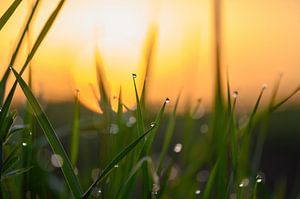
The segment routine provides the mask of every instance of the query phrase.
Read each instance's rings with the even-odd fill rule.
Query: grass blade
[[[69,159],[63,147],[56,134],[45,113],[44,112],[36,99],[30,89],[20,75],[13,69],[12,69],[17,81],[21,87],[36,116],[37,120],[39,123],[45,134],[54,153],[60,156],[63,160],[62,168],[61,168],[64,175],[66,181],[72,193],[75,198],[80,198],[82,194],[79,182],[74,172],[73,168]]]
[[[88,198],[92,191],[95,186],[105,178],[114,167],[117,164],[124,158],[126,157],[128,153],[134,149],[143,139],[143,138],[151,132],[155,126],[151,125],[151,126],[145,133],[140,136],[130,144],[118,154],[116,155],[106,167],[101,174],[97,179],[88,189],[83,196],[84,199]]]
[[[164,139],[162,151],[160,154],[159,162],[158,164],[158,168],[157,170],[159,174],[161,172],[163,163],[169,147],[171,142],[171,140],[173,136],[176,120],[176,115],[178,104],[179,104],[180,94],[179,94],[176,100],[174,108],[171,116],[168,122],[168,124],[165,137]]]
[[[1,30],[12,15],[15,11],[19,5],[22,1],[23,0],[15,0],[6,11],[1,17],[0,20],[0,32]]]
[[[145,130],[144,126],[144,122],[142,112],[142,108],[139,97],[136,84],[136,80],[135,80],[137,76],[136,74],[132,74],[134,85],[136,100],[137,105],[136,109],[137,119],[138,135],[141,135]]]
[[[75,99],[74,111],[73,124],[72,134],[71,143],[71,161],[73,166],[75,166],[77,161],[78,155],[79,142],[80,134],[80,111],[79,94],[79,90],[76,90]]]

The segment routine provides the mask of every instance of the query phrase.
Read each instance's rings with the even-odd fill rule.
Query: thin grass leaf
[[[73,117],[73,125],[71,141],[71,161],[73,166],[75,166],[78,158],[78,154],[80,133],[80,109],[79,96],[79,92],[77,89],[75,96],[74,112]]]
[[[95,53],[96,71],[97,79],[98,83],[98,87],[100,95],[100,100],[99,105],[105,115],[106,113],[108,117],[109,116],[112,110],[110,102],[110,98],[109,94],[108,83],[106,79],[106,75],[105,75],[103,63],[101,58],[100,53],[98,48],[96,48]]]
[[[23,0],[15,0],[6,11],[1,17],[0,20],[0,32],[4,26],[15,11],[19,5],[22,1]]]
[[[214,183],[216,179],[217,174],[219,165],[219,159],[215,164],[212,170],[207,183],[205,187],[205,189],[203,195],[203,199],[204,199],[213,198],[209,196],[211,196],[211,192],[213,188],[214,184]]]
[[[133,150],[144,138],[147,135],[152,131],[155,126],[151,126],[147,131],[135,140],[113,158],[109,164],[108,164],[99,177],[95,181],[88,189],[85,193],[82,198],[85,199],[89,197],[94,187],[104,179],[121,160],[127,156],[129,152]]]
[[[137,119],[138,135],[141,135],[145,130],[144,126],[144,122],[142,113],[142,109],[138,93],[137,89],[136,80],[136,76],[137,78],[136,74],[132,74],[134,86],[135,91],[136,103],[137,103],[136,106],[137,106],[136,109]]]
[[[63,161],[62,168],[61,168],[64,175],[66,181],[72,193],[75,198],[80,198],[82,194],[81,188],[78,180],[75,174],[71,163],[61,143],[58,138],[56,133],[43,110],[27,85],[20,75],[12,68],[14,74],[25,95],[33,110],[36,116],[36,118],[45,134],[51,147],[55,154],[60,155]]]
[[[272,113],[273,112],[276,110],[285,103],[296,94],[300,91],[300,86],[298,87],[289,95],[281,101],[274,105],[271,109]]]
[[[145,154],[141,154],[143,155],[147,154],[148,155],[150,151],[152,145],[155,137],[157,133],[158,127],[160,126],[161,120],[165,111],[166,104],[168,104],[170,100],[168,99],[170,98],[166,98],[166,99],[161,108],[155,119],[155,123],[154,121],[155,127],[152,133],[147,140],[144,146],[145,148],[144,147],[145,151]]]
[[[164,139],[162,150],[160,154],[160,156],[157,171],[159,173],[161,172],[163,163],[165,159],[167,152],[168,149],[170,145],[172,137],[173,137],[176,120],[177,107],[178,107],[179,102],[180,98],[180,94],[179,94],[176,100],[174,108],[171,116],[168,122],[168,124],[166,132]]]

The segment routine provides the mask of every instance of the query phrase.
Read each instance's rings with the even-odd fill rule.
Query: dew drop
[[[201,189],[200,191],[199,189],[195,191],[195,194],[198,195],[201,193]]]
[[[237,92],[239,91],[234,91],[233,93],[233,97],[234,99],[237,98],[239,93]]]
[[[249,184],[249,179],[248,178],[244,178],[239,185],[239,187],[247,187]]]
[[[263,84],[262,87],[263,90],[265,90],[269,87],[268,86],[267,84]]]
[[[136,118],[134,116],[130,116],[128,121],[130,121],[128,122],[132,124],[136,123]]]
[[[170,99],[168,98],[166,98],[165,101],[166,104],[170,103]]]
[[[22,142],[22,146],[25,146],[23,147],[27,146],[27,143],[26,142]]]
[[[174,152],[178,153],[181,152],[182,148],[182,144],[178,143],[177,143],[174,148]]]
[[[117,164],[113,166],[115,167],[113,168],[118,168],[120,166]]]
[[[12,70],[12,67],[9,67],[10,70]]]
[[[134,73],[132,73],[132,77],[135,78],[138,76]]]
[[[62,167],[63,163],[63,160],[61,156],[57,154],[53,154],[51,157],[51,162],[54,167]]]
[[[153,127],[157,126],[156,125],[156,123],[155,122],[151,122],[150,126]]]
[[[258,173],[256,177],[256,181],[257,183],[261,183],[265,181],[264,180],[265,178],[263,173]]]

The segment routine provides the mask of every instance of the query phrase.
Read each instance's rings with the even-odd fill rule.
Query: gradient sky
[[[157,30],[157,38],[150,81],[152,85],[149,92],[152,103],[162,101],[166,97],[175,98],[182,87],[185,100],[194,101],[201,97],[207,105],[211,102],[213,91],[213,52],[212,43],[213,1],[205,0],[93,0],[68,0],[53,27],[33,60],[34,88],[37,95],[49,100],[65,100],[73,98],[74,90],[78,88],[83,102],[92,109],[96,109],[96,104],[89,85],[96,83],[93,53],[95,46],[99,47],[110,86],[112,96],[117,94],[121,84],[126,104],[134,105],[131,73],[141,74],[137,80],[142,81],[142,69],[145,64],[145,46],[151,27],[155,26]],[[241,104],[251,104],[257,96],[262,84],[266,83],[271,87],[279,74],[283,73],[282,85],[280,93],[284,95],[291,91],[300,84],[300,36],[300,2],[296,0],[267,0],[263,1],[255,0],[238,1],[234,0],[223,0],[222,13],[222,67],[228,67],[232,89],[239,90]],[[0,33],[0,74],[7,65],[23,23],[27,16],[26,12],[31,1],[23,1],[11,20]],[[32,27],[32,40],[34,40],[44,21],[56,5],[56,1],[50,0],[45,0],[39,8],[39,12]],[[0,13],[3,13],[12,1],[2,0],[0,4]],[[16,68],[23,63],[27,47],[23,46],[23,56],[19,57]]]

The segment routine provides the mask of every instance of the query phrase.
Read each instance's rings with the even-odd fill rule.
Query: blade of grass
[[[75,198],[80,198],[82,194],[81,188],[78,180],[75,174],[71,163],[63,147],[46,115],[36,99],[30,89],[20,75],[12,68],[14,74],[26,97],[30,104],[41,127],[44,132],[45,136],[46,136],[51,147],[55,154],[59,155],[63,160],[62,168],[61,168],[64,175],[66,181],[72,193]]]
[[[171,116],[168,122],[167,130],[166,131],[166,135],[165,135],[163,144],[162,151],[161,151],[159,160],[157,172],[160,174],[161,170],[162,170],[162,166],[165,159],[166,154],[171,142],[171,140],[173,136],[176,120],[176,116],[178,104],[179,104],[180,94],[179,94],[176,100],[174,108]]]
[[[271,109],[272,113],[273,112],[276,110],[285,103],[296,94],[300,91],[300,86],[298,87],[289,95],[281,101],[274,105]]]
[[[137,108],[136,106],[137,121],[138,135],[141,135],[145,130],[144,126],[144,122],[142,113],[142,109],[138,93],[136,83],[136,79],[137,75],[136,74],[132,74],[134,86],[135,92],[136,101],[137,105],[136,103]]]
[[[80,133],[80,111],[79,94],[79,90],[76,90],[75,99],[74,109],[73,120],[73,125],[71,141],[71,161],[73,166],[75,167],[76,163],[77,163],[78,153]]]
[[[0,32],[4,26],[15,11],[19,5],[22,1],[23,0],[15,0],[6,11],[1,17],[0,20]]]
[[[111,172],[115,165],[117,165],[122,159],[126,157],[128,153],[134,149],[144,138],[147,135],[152,131],[155,126],[151,126],[145,133],[140,136],[130,144],[126,147],[111,160],[111,161],[105,168],[101,174],[95,181],[87,190],[83,196],[82,198],[85,199],[89,197],[94,187],[100,182]]]

